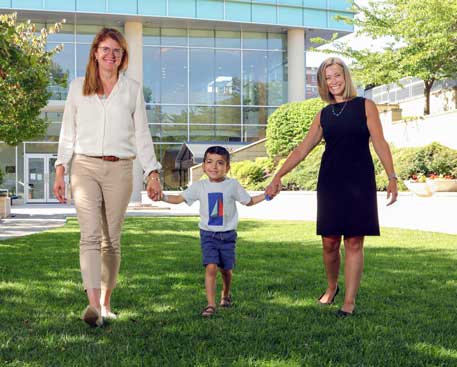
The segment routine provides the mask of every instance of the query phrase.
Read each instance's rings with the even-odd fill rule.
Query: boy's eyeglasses
[[[103,54],[104,55],[108,55],[112,53],[116,58],[120,58],[121,57],[123,53],[123,49],[119,48],[115,48],[113,49],[109,47],[105,46],[103,47],[98,47],[99,50],[100,48]]]

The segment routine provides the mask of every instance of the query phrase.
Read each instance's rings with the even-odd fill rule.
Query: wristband
[[[390,180],[394,180],[398,181],[398,177],[397,177],[396,173],[391,173],[393,174],[388,175],[388,179]]]
[[[162,192],[162,196],[161,201],[168,202],[168,195]]]

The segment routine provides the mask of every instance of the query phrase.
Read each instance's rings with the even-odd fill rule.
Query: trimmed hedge
[[[269,157],[286,157],[304,138],[308,131],[310,126],[316,115],[326,104],[319,98],[314,98],[299,102],[294,102],[285,104],[281,106],[272,113],[268,120],[266,148]]]

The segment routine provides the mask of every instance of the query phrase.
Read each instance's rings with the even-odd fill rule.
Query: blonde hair
[[[86,71],[83,88],[83,95],[86,96],[98,93],[103,93],[103,88],[99,74],[99,67],[95,55],[100,43],[109,38],[117,42],[121,47],[123,51],[120,65],[118,69],[118,73],[126,69],[128,65],[128,46],[125,38],[118,30],[110,28],[102,28],[96,35],[91,46],[88,63],[86,67]]]
[[[330,103],[336,103],[335,99],[332,93],[329,91],[326,79],[325,73],[327,68],[332,65],[338,65],[342,67],[345,81],[345,88],[343,93],[343,97],[345,100],[353,98],[357,96],[357,92],[352,80],[352,78],[349,69],[344,62],[340,58],[334,57],[330,57],[323,61],[319,67],[317,74],[318,90],[320,96],[323,101]]]

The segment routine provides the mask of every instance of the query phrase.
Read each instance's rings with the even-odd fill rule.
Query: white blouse
[[[84,78],[77,78],[71,82],[65,106],[59,141],[57,161],[55,165],[63,165],[68,174],[68,165],[74,154],[81,154],[91,156],[116,156],[122,159],[133,159],[138,157],[146,176],[153,170],[158,170],[162,167],[157,161],[151,136],[148,125],[142,88],[139,83],[121,74],[117,82],[107,99],[102,101],[98,95],[82,96]]]

